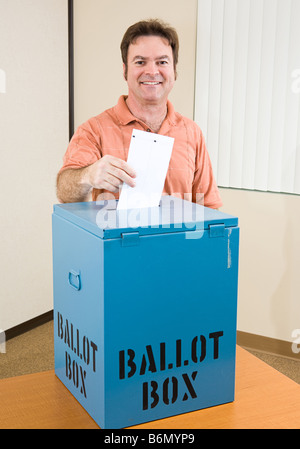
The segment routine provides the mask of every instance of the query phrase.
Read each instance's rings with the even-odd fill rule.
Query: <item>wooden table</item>
[[[241,348],[237,346],[236,393],[236,398],[233,403],[227,404],[156,421],[133,427],[137,429],[229,429],[250,428],[254,429],[265,428],[300,428],[300,386],[291,380]],[[0,380],[0,428],[91,428],[99,428],[96,424],[64,386],[56,377],[53,370],[40,373]]]

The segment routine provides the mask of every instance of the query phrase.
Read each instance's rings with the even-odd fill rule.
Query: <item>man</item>
[[[137,175],[126,162],[133,128],[174,137],[174,145],[164,187],[163,193],[176,196],[203,204],[208,207],[219,208],[222,204],[213,174],[210,160],[201,130],[193,121],[182,116],[175,111],[168,98],[176,79],[176,67],[178,60],[178,36],[174,29],[156,19],[137,23],[128,28],[121,43],[124,76],[128,86],[128,96],[121,96],[116,106],[89,120],[77,129],[64,156],[64,164],[57,177],[57,195],[60,201],[65,202],[85,201],[92,192],[92,200],[103,199],[107,193],[116,197],[123,182],[134,188]]]

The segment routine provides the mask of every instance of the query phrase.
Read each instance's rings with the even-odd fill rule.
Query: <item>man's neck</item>
[[[138,105],[128,97],[126,101],[127,106],[132,114],[138,119],[144,122],[153,132],[157,133],[161,127],[162,124],[167,114],[167,102],[163,104],[156,104]]]

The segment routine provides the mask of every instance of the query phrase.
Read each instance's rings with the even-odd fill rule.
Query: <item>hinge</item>
[[[212,224],[210,225],[209,226],[209,236],[212,238],[223,237],[225,233],[225,224]]]
[[[139,244],[139,232],[133,232],[131,233],[123,233],[121,234],[122,240],[122,245],[123,247],[138,246]]]

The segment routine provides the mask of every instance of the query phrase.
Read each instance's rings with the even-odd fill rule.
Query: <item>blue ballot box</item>
[[[55,373],[97,423],[103,428],[121,428],[234,401],[239,230],[237,218],[211,209],[172,197],[163,197],[158,208],[121,211],[116,210],[116,201],[78,203],[55,205],[53,215],[53,245]]]

